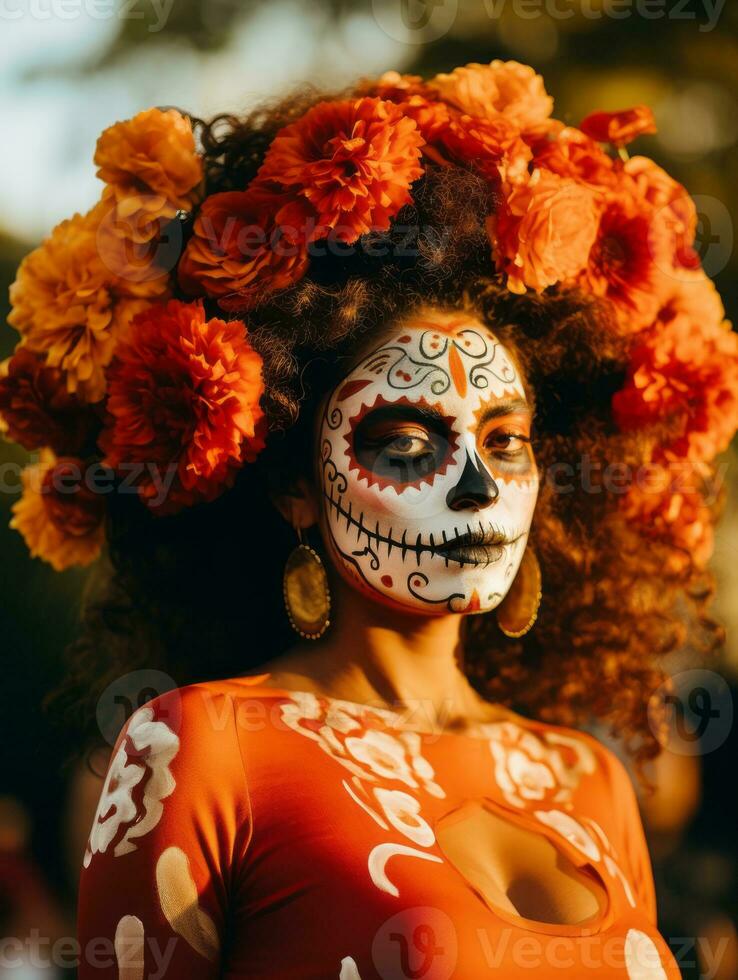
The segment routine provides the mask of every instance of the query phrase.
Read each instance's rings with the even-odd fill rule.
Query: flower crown
[[[623,431],[644,431],[667,419],[670,435],[651,452],[649,485],[632,485],[620,501],[626,516],[651,533],[665,537],[702,565],[710,555],[712,524],[698,484],[738,427],[738,339],[724,319],[723,306],[695,251],[696,209],[683,187],[652,161],[624,149],[638,135],[656,131],[648,108],[590,115],[577,129],[551,118],[553,103],[533,69],[512,61],[464,66],[428,80],[390,72],[344,99],[321,102],[276,133],[253,180],[241,190],[205,195],[204,171],[190,120],[174,110],[150,109],[103,132],[93,157],[105,189],[90,212],[65,220],[21,264],[11,291],[10,323],[22,338],[0,374],[0,425],[9,439],[40,455],[22,474],[23,492],[13,508],[13,523],[33,552],[60,569],[94,560],[102,544],[106,494],[111,477],[134,492],[158,515],[217,497],[265,445],[262,364],[243,319],[207,318],[203,302],[243,317],[265,298],[298,282],[309,269],[315,242],[355,243],[364,235],[387,231],[428,167],[457,166],[473,170],[490,182],[496,209],[487,218],[491,268],[514,294],[570,286],[609,300],[614,314],[610,327],[630,339],[631,360],[624,386],[612,399],[613,422]],[[689,468],[686,482],[673,483],[673,466]],[[182,249],[183,228],[192,229]]]

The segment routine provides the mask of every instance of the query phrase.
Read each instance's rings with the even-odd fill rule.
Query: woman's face
[[[512,583],[524,552],[537,496],[538,474],[530,443],[532,407],[527,400],[520,373],[508,351],[478,319],[467,313],[426,310],[401,323],[359,360],[323,402],[319,425],[318,483],[322,498],[321,529],[335,564],[349,583],[377,601],[418,613],[483,612],[498,606]]]

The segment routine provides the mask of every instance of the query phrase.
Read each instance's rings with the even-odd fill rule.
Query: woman
[[[198,124],[202,154],[184,116],[151,110],[102,134],[95,158],[106,189],[97,208],[60,228],[22,267],[11,298],[23,342],[8,368],[0,403],[11,436],[47,448],[13,517],[32,549],[61,567],[90,560],[107,536],[112,590],[91,598],[72,678],[91,698],[130,667],[161,667],[188,684],[141,705],[118,736],[85,855],[80,902],[81,977],[428,977],[530,976],[678,977],[677,965],[658,932],[652,876],[633,789],[622,763],[594,738],[568,726],[597,718],[611,724],[641,763],[658,752],[658,712],[647,707],[663,678],[653,657],[676,648],[694,622],[718,635],[708,618],[712,462],[738,425],[736,341],[692,248],[697,216],[683,189],[645,157],[628,157],[624,144],[654,127],[647,109],[588,117],[580,131],[556,122],[540,76],[516,63],[492,62],[423,80],[393,73],[340,97],[295,99],[249,116]],[[98,484],[115,475],[104,498],[85,476],[99,459]]]

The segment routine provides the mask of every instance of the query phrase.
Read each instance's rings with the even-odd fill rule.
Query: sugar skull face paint
[[[487,611],[500,603],[512,583],[524,552],[537,496],[538,476],[530,444],[531,409],[515,362],[491,331],[468,314],[433,311],[416,315],[358,363],[327,397],[320,424],[320,472],[326,535],[341,573],[356,587],[379,601],[429,614]]]

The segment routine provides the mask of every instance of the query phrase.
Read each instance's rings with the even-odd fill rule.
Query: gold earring
[[[283,578],[283,590],[285,606],[290,623],[294,630],[304,638],[316,639],[323,635],[330,624],[329,614],[331,602],[327,575],[325,567],[318,553],[304,541],[303,528],[298,528],[297,532],[300,543],[293,549],[286,563]]]
[[[536,621],[542,596],[540,564],[533,548],[529,545],[525,551],[515,578],[507,594],[496,610],[497,620],[500,629],[508,638],[519,638],[528,633]]]

